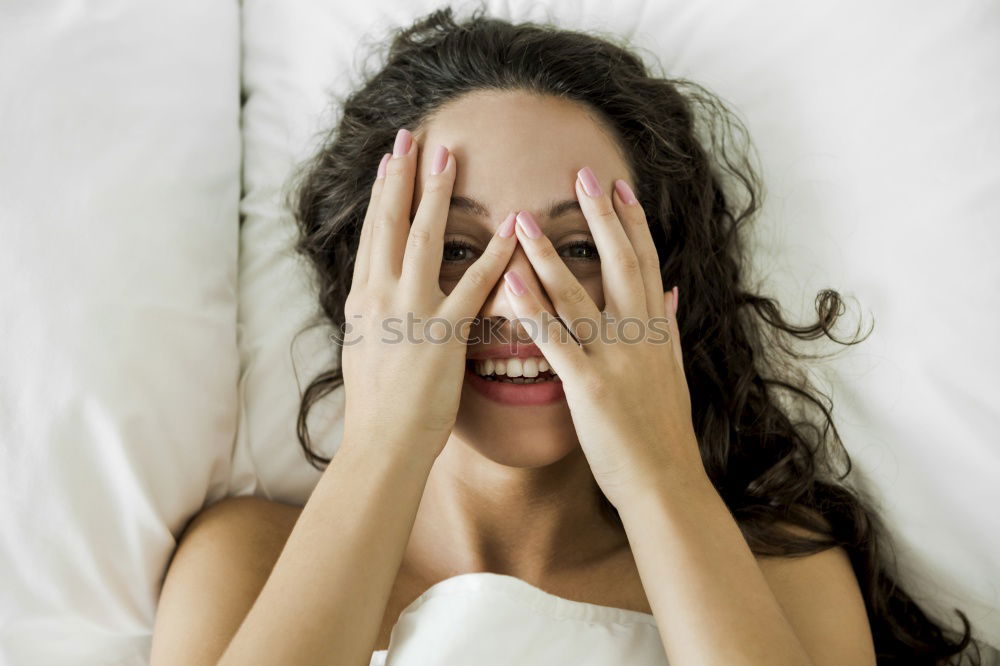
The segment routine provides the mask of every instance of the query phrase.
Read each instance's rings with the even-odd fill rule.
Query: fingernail
[[[439,145],[434,156],[431,175],[436,175],[441,173],[446,168],[448,157],[448,151],[446,147],[442,145]]]
[[[405,155],[408,153],[411,145],[412,135],[409,131],[402,127],[397,133],[393,150],[393,157]]]
[[[516,296],[520,296],[527,292],[525,284],[517,273],[513,269],[504,274],[504,278],[508,289]]]
[[[387,167],[387,163],[390,157],[390,153],[385,153],[382,158],[378,167],[377,174],[377,180],[385,177]]]
[[[637,200],[632,190],[624,180],[619,179],[615,181],[615,188],[623,202],[628,205],[633,205],[637,203]]]
[[[602,196],[603,192],[599,184],[595,175],[589,167],[584,167],[578,172],[578,176],[587,194],[592,197],[598,197]]]
[[[537,223],[529,212],[525,211],[521,211],[517,215],[516,219],[523,232],[531,239],[536,239],[541,237],[542,233]]]
[[[509,238],[514,234],[515,226],[515,215],[513,212],[508,215],[508,217],[499,225],[497,235],[503,238]]]
[[[672,290],[673,292],[673,314],[675,317],[678,309],[679,287],[675,285]]]

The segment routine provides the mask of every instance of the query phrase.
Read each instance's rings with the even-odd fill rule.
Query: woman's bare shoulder
[[[184,536],[200,533],[211,532],[213,537],[219,537],[220,533],[238,535],[255,540],[262,539],[272,541],[277,538],[283,544],[290,533],[302,510],[301,506],[294,505],[255,496],[230,496],[222,499],[207,506],[194,516],[185,530]]]
[[[270,574],[297,520],[302,508],[253,496],[224,498],[205,507],[190,520],[179,538],[164,578],[156,615],[151,654],[151,664],[181,663],[188,664],[216,663],[250,609]]]
[[[296,519],[304,507],[251,495],[226,497],[206,507],[203,511],[216,510],[224,510],[235,511],[259,518],[263,520],[286,520],[290,517]]]
[[[242,570],[244,575],[252,577],[264,577],[259,581],[262,585],[281,552],[301,512],[301,507],[252,496],[231,496],[209,504],[191,518],[179,537],[177,546],[168,565],[172,571],[180,566],[215,567],[224,566],[235,567],[231,573]]]

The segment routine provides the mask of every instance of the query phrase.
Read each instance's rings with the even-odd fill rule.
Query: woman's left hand
[[[589,167],[580,170],[575,188],[600,256],[605,305],[602,313],[527,212],[518,214],[517,237],[562,322],[554,317],[514,270],[507,273],[505,290],[514,312],[561,380],[581,446],[603,493],[617,508],[659,485],[707,481],[691,417],[690,395],[685,376],[676,317],[676,290],[664,292],[657,254],[643,209],[627,189],[628,203],[616,188],[612,198],[604,194]],[[565,327],[587,342],[582,345],[566,334]]]

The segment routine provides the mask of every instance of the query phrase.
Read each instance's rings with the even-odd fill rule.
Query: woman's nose
[[[512,309],[505,293],[505,280],[501,274],[501,277],[493,288],[483,305],[478,317],[484,320],[505,318],[510,322],[516,322],[517,314]],[[504,272],[515,269],[532,293],[536,295],[545,307],[552,311],[551,305],[537,276],[530,262],[522,248],[517,246]],[[525,335],[523,328],[519,326],[518,335]]]

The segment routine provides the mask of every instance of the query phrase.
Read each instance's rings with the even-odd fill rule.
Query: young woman
[[[835,290],[821,293],[813,326],[790,325],[775,301],[747,290],[743,228],[759,207],[759,185],[746,154],[732,155],[727,142],[744,129],[716,98],[690,82],[652,77],[634,53],[595,36],[530,24],[513,25],[476,14],[460,24],[444,8],[395,36],[384,68],[343,103],[343,118],[303,177],[295,207],[302,232],[298,247],[315,268],[325,321],[344,333],[341,365],[318,376],[305,392],[298,422],[301,444],[324,474],[304,508],[247,498],[220,501],[191,521],[165,582],[154,639],[153,664],[367,664],[374,650],[385,650],[399,613],[431,586],[470,571],[508,575],[561,598],[653,615],[670,664],[952,664],[974,641],[963,613],[964,635],[952,639],[894,581],[880,542],[885,533],[869,503],[841,482],[851,467],[825,405],[794,373],[789,339],[829,336],[843,304]],[[344,438],[332,461],[313,452],[305,421],[311,406],[342,383],[347,393]],[[848,470],[836,475],[837,452]]]

